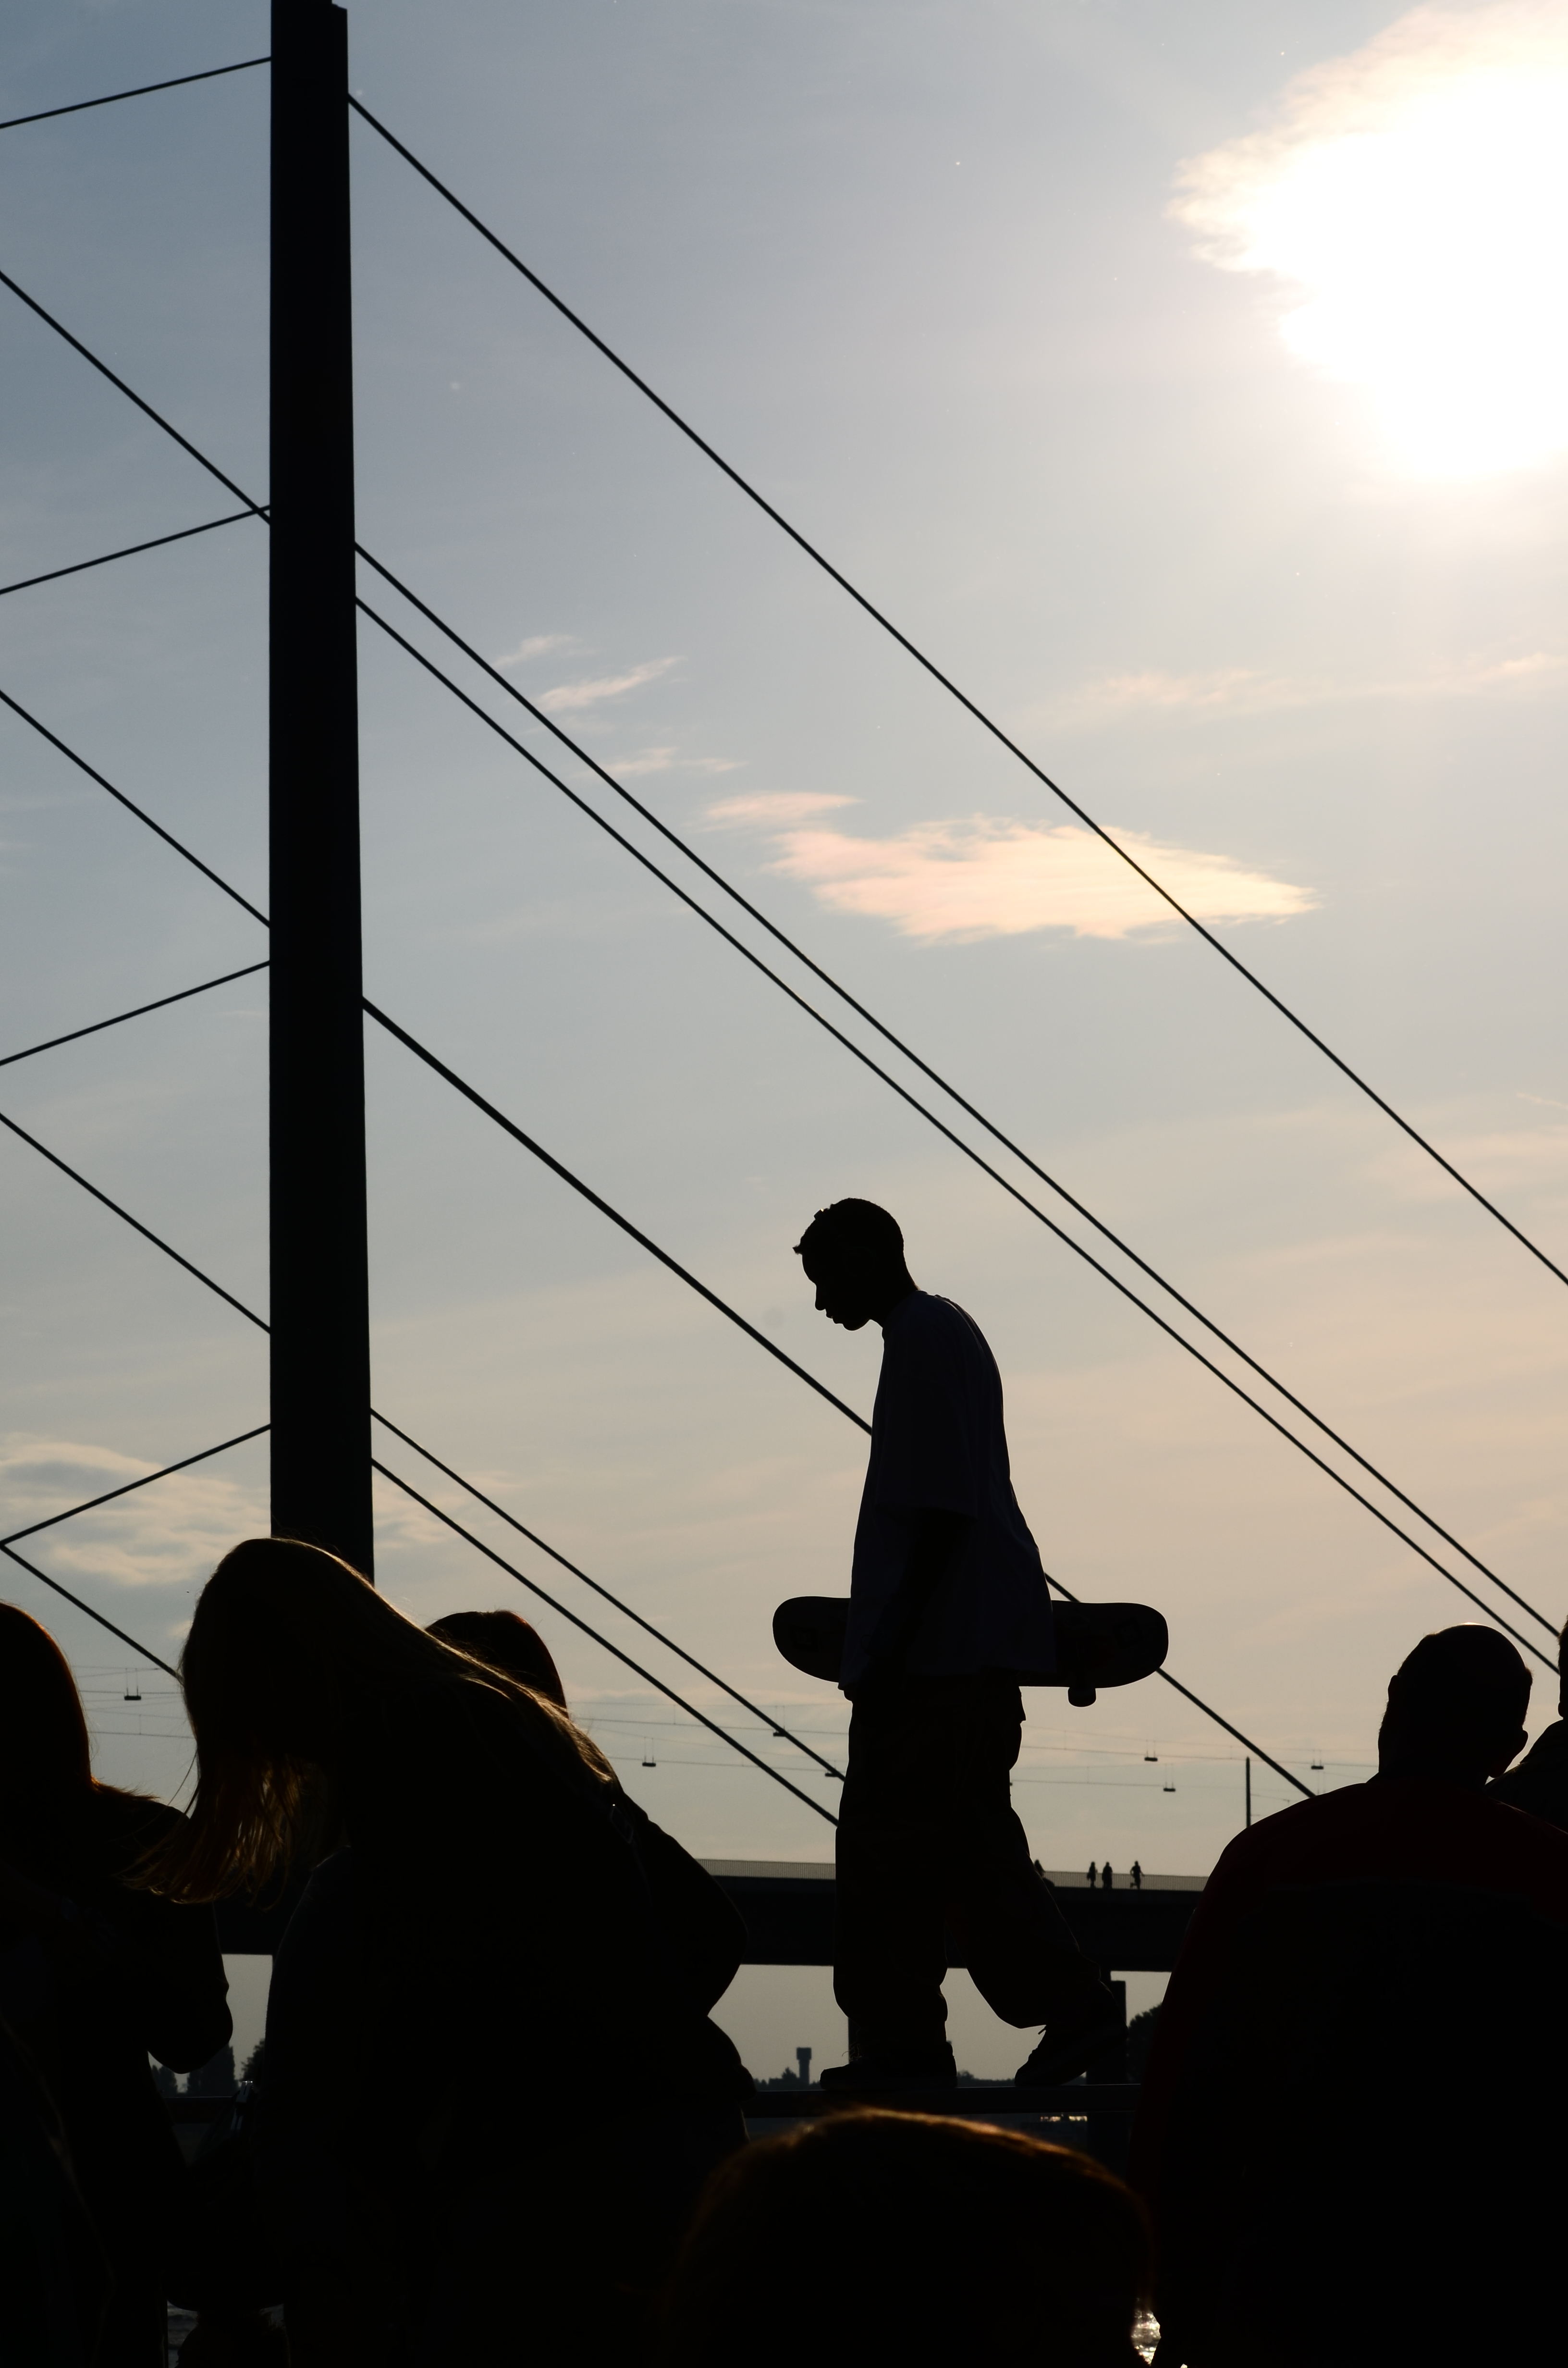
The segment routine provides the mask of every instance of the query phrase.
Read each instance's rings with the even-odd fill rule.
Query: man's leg
[[[998,2016],[1018,2027],[1093,2021],[1112,2010],[1113,2001],[1096,1966],[1078,1948],[1051,1888],[1034,1867],[1023,1827],[1011,1804],[1009,1777],[1019,1752],[1023,1713],[1018,1687],[1003,1677],[985,1676],[956,1682],[965,1690],[954,1699],[953,1809],[943,1871],[949,1924],[977,1987]]]
[[[858,2055],[875,2057],[935,2055],[945,2047],[946,2006],[941,1986],[946,1970],[940,1873],[943,1858],[941,1765],[946,1754],[945,1723],[930,1697],[931,1684],[890,1674],[854,1704],[836,1846],[835,1998],[850,2021]]]

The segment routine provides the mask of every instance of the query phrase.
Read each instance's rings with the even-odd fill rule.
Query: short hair
[[[508,1675],[563,1710],[568,1707],[562,1681],[551,1654],[536,1629],[519,1615],[505,1610],[450,1612],[429,1625],[426,1633],[444,1644]]]
[[[795,1247],[797,1255],[808,1258],[817,1254],[903,1260],[904,1246],[903,1233],[892,1216],[879,1205],[859,1198],[845,1198],[818,1211]]]
[[[1483,1753],[1511,1744],[1526,1721],[1532,1684],[1531,1674],[1516,1647],[1496,1629],[1477,1622],[1460,1624],[1426,1635],[1403,1661],[1391,1684],[1391,1704],[1397,1698],[1397,1714],[1403,1728],[1425,1743],[1451,1748],[1457,1745]]]
[[[935,2116],[868,2110],[835,2112],[733,2154],[710,2179],[664,2298],[661,2358],[672,2368],[731,2368],[741,2328],[747,2357],[761,2368],[793,2368],[802,2356],[799,2314],[760,2305],[796,2285],[810,2296],[810,2358],[833,2366],[898,2358],[1040,2359],[1042,2312],[1050,2324],[1049,2359],[1061,2368],[1132,2368],[1131,2328],[1150,2275],[1149,2229],[1142,2203],[1121,2181],[1088,2157],[1017,2133]]]

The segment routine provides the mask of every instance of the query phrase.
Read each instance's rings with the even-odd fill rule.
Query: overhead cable
[[[263,1333],[269,1332],[268,1324],[212,1278],[184,1257],[119,1204],[114,1201],[40,1142],[0,1112],[0,1123],[8,1127],[23,1140],[68,1176],[76,1183],[146,1239],[161,1249],[178,1265],[212,1292],[222,1300]],[[557,1606],[568,1619],[588,1634],[614,1657],[619,1660],[640,1676],[643,1678],[684,1710],[689,1711],[692,1715],[700,1719],[701,1723],[711,1727],[715,1733],[727,1736],[727,1731],[707,1719],[699,1713],[691,1710],[691,1706],[671,1688],[644,1669],[619,1648],[574,1614],[564,1611],[564,1607]],[[18,1554],[15,1554],[8,1541],[0,1541],[0,1551],[13,1554],[13,1558],[30,1570],[47,1585],[54,1587],[57,1592],[66,1596],[90,1617],[97,1619],[105,1626],[129,1643],[135,1643],[102,1616],[93,1611],[91,1608],[49,1577]],[[409,1435],[382,1417],[376,1415],[372,1407],[371,1412],[382,1424],[438,1468],[447,1473],[472,1494],[478,1496],[478,1492],[437,1459],[422,1447]],[[127,1487],[109,1492],[104,1498],[92,1500],[94,1504],[109,1501],[112,1497],[127,1493],[130,1489],[151,1484],[151,1480],[165,1476],[161,1473],[149,1475],[141,1480],[129,1484]],[[383,1465],[378,1464],[374,1467],[381,1471],[412,1496],[418,1496],[416,1492]],[[575,1566],[566,1563],[564,1557],[554,1554],[554,1550],[545,1546],[544,1551],[551,1553],[554,1559],[562,1562],[563,1566],[574,1570],[574,1575],[585,1578],[585,1574],[576,1571]],[[38,1529],[53,1526],[54,1522],[71,1518],[71,1512],[52,1517],[51,1520],[33,1525]],[[797,1743],[797,1747],[814,1759],[820,1759],[820,1756],[813,1752],[810,1747],[800,1743],[793,1736],[787,1736],[788,1740]],[[458,1524],[434,1506],[427,1508],[437,1513],[437,1517],[455,1529],[460,1529]],[[767,1770],[789,1790],[795,1792],[796,1788],[776,1770]],[[502,1566],[507,1569],[526,1586],[534,1586],[533,1582],[522,1577],[522,1574],[513,1571],[511,1565],[503,1563]],[[480,1551],[487,1554],[493,1560],[500,1562],[502,1558],[492,1554],[490,1549],[482,1545],[478,1540],[472,1540]],[[734,1748],[749,1759],[755,1759],[756,1756],[736,1741]],[[757,1715],[762,1715],[750,1702],[744,1702],[744,1698],[735,1695],[735,1699],[743,1702],[747,1709]],[[692,1656],[684,1653],[679,1647],[672,1645],[672,1648],[694,1666],[700,1668],[700,1664],[692,1663]],[[800,1798],[807,1800],[809,1805],[818,1810],[819,1814],[828,1814],[820,1809],[820,1805],[803,1794],[798,1794]],[[597,1582],[586,1580],[587,1584],[600,1593],[608,1596],[608,1591],[597,1587]],[[31,1531],[24,1530],[14,1533],[16,1537],[20,1538],[32,1534]],[[650,1632],[658,1635],[659,1632],[652,1630],[651,1623],[640,1621],[639,1624],[650,1629]],[[86,1506],[78,1506],[71,1511],[82,1511],[90,1508]],[[198,1456],[187,1460],[192,1463],[204,1460],[204,1456]],[[258,1431],[242,1435],[246,1439],[258,1435]],[[225,1442],[225,1446],[241,1443],[239,1440]],[[216,1449],[204,1452],[205,1454],[216,1453],[222,1451]],[[170,1471],[185,1468],[182,1464],[169,1467]],[[823,1765],[829,1768],[831,1772],[836,1774],[836,1770],[831,1770],[830,1763],[824,1761]],[[534,1591],[543,1596],[544,1590],[536,1587]],[[618,1604],[618,1608],[629,1611],[629,1607]],[[660,1637],[661,1641],[671,1645],[671,1640]],[[724,1691],[733,1694],[733,1690],[724,1686]],[[158,1661],[157,1666],[166,1668],[167,1664]],[[417,1500],[424,1504],[427,1501],[421,1497]],[[460,1533],[468,1536],[468,1531],[460,1530]],[[553,1599],[545,1596],[544,1600],[553,1602]],[[638,1615],[629,1612],[629,1616],[637,1619]],[[766,1767],[766,1763],[758,1760],[757,1765]],[[723,1685],[723,1680],[714,1679],[717,1683]],[[510,1520],[509,1516],[503,1514],[501,1518]],[[703,1675],[712,1675],[704,1668]],[[499,1507],[493,1507],[498,1512],[502,1510]],[[673,1266],[674,1260],[665,1260]],[[850,1411],[846,1408],[842,1408],[846,1414]],[[521,1524],[512,1524],[520,1529]],[[148,1656],[156,1660],[155,1655]],[[715,1300],[715,1304],[723,1304]],[[735,1321],[744,1321],[736,1317]],[[802,1373],[802,1378],[810,1378]],[[268,1426],[261,1426],[262,1430]],[[541,1544],[543,1541],[534,1541]],[[139,1651],[144,1649],[137,1645]],[[798,1372],[802,1369],[795,1368]],[[756,1334],[759,1339],[763,1337]],[[850,1419],[858,1419],[851,1416]],[[488,1503],[489,1499],[481,1499]],[[617,1599],[609,1598],[613,1602]],[[695,1285],[700,1290],[702,1286]]]
[[[0,1538],[0,1546],[7,1546],[133,1493],[266,1434],[271,1427],[266,1422],[222,1442],[77,1504]]]
[[[269,926],[266,915],[87,761],[9,694],[0,689],[0,701],[91,780],[146,825],[193,867],[264,927]]]
[[[0,121],[0,131],[108,105],[137,97],[224,76],[270,63],[269,56],[260,56],[218,68],[171,78],[146,85],[136,86],[85,101],[76,102]]]
[[[218,987],[267,969],[270,963],[265,960],[106,1019],[50,1040],[45,1040],[15,1053],[0,1056],[0,1067],[9,1065],[173,1005],[213,990]]]
[[[269,1328],[264,1320],[256,1315],[214,1281],[191,1262],[185,1258],[139,1221],[127,1211],[74,1170],[71,1168],[55,1155],[48,1151],[46,1147],[30,1136],[23,1134],[23,1131],[16,1127],[12,1121],[0,1121],[12,1126],[13,1131],[18,1133],[44,1156],[50,1159],[105,1206],[129,1224],[136,1231],[162,1249],[188,1273],[235,1309],[261,1330],[266,1333]],[[1214,1711],[1198,1696],[1187,1689],[1179,1685],[1177,1681],[1163,1670],[1160,1674],[1165,1676],[1166,1682],[1176,1686],[1201,1713],[1214,1723],[1223,1728],[1226,1732],[1245,1741],[1245,1737],[1240,1737],[1240,1731],[1236,1729],[1218,1713]],[[628,1666],[638,1667],[628,1661],[628,1657],[606,1639],[598,1636],[597,1632],[591,1630],[587,1632],[595,1636],[613,1656],[628,1662]],[[405,1439],[410,1445],[428,1461],[437,1464],[437,1468],[445,1468],[439,1466],[437,1459],[405,1433],[398,1431],[397,1435]],[[429,1509],[436,1513],[437,1517],[447,1522],[449,1526],[458,1529],[458,1525],[450,1520],[449,1516],[440,1512],[438,1508],[430,1505]],[[655,1678],[649,1680],[656,1685],[659,1691],[665,1692],[670,1698],[678,1702],[680,1698],[674,1695],[670,1689],[665,1686]],[[370,1410],[375,1419],[382,1422],[384,1427],[396,1430],[396,1427],[390,1423],[372,1407]],[[406,1489],[411,1496],[416,1492],[407,1488],[407,1484],[396,1479],[396,1475],[388,1473],[386,1476],[394,1479],[396,1485]],[[1057,1581],[1052,1581],[1060,1592],[1073,1600],[1079,1600],[1070,1596],[1069,1591]],[[840,1407],[853,1421],[858,1422],[859,1418],[856,1417],[846,1407]],[[494,1555],[488,1548],[481,1547],[480,1550],[490,1555],[491,1559],[499,1561],[499,1557]],[[1267,1759],[1267,1755],[1262,1752],[1260,1748],[1248,1746],[1249,1748],[1257,1748],[1259,1757]],[[1278,1766],[1271,1759],[1267,1764],[1273,1766]],[[46,1584],[53,1585],[55,1582],[45,1580]],[[513,1571],[512,1576],[520,1577],[520,1575]],[[639,1674],[647,1675],[639,1669]],[[720,1728],[719,1732],[722,1733],[727,1732]],[[778,1781],[783,1782],[787,1781],[780,1777]],[[158,1667],[166,1666],[159,1662]],[[3,1551],[11,1552],[8,1547]],[[459,1483],[466,1486],[470,1484]],[[15,1556],[18,1560],[22,1560],[20,1556]],[[674,1261],[668,1261],[673,1267]],[[511,1565],[503,1565],[509,1569]],[[532,1584],[525,1580],[524,1584]],[[1489,1615],[1495,1619],[1495,1614]],[[40,1577],[44,1574],[34,1574]],[[24,1565],[32,1568],[30,1565]],[[82,1606],[85,1611],[88,1608]],[[66,1592],[62,1588],[60,1592]],[[71,1600],[75,1601],[74,1596]],[[579,1625],[585,1624],[579,1622]],[[116,1630],[116,1634],[122,1633]],[[682,1703],[683,1708],[687,1706]]]
[[[0,1126],[4,1126],[136,1231],[264,1333],[269,1330],[268,1325],[234,1296],[4,1112],[0,1112]]]
[[[1568,1284],[1568,1275],[1053,779],[428,168],[352,95],[348,105],[565,319],[990,734],[1016,758],[1170,908],[1475,1201],[1490,1214],[1560,1281]]]
[[[636,1242],[766,1351],[869,1436],[871,1427],[866,1420],[654,1242],[407,1031],[366,997],[363,1008],[377,1023],[606,1217]]]
[[[477,664],[586,764],[619,795],[631,804],[671,842],[680,848],[690,860],[727,894],[744,907],[766,929],[788,949],[826,985],[997,1140],[1064,1201],[1072,1206],[1176,1301],[1187,1310],[1216,1338],[1220,1339],[1253,1370],[1256,1371],[1274,1389],[1326,1436],[1447,1543],[1491,1582],[1550,1633],[1555,1634],[1554,1624],[1506,1583],[1504,1582],[1440,1523],[1431,1517],[1418,1504],[1389,1479],[1374,1465],[1357,1451],[1336,1430],[1335,1430],[1329,1424],[1327,1424],[1322,1417],[1319,1417],[1295,1395],[1279,1383],[1255,1359],[1217,1325],[1200,1312],[1192,1303],[1169,1283],[1146,1261],[1119,1237],[1107,1226],[1088,1211],[1086,1207],[1040,1167],[1009,1138],[879,1020],[861,1004],[790,939],[781,930],[767,918],[629,791],[581,749],[545,714],[507,682],[468,643],[425,604],[388,569],[361,546],[357,546],[361,556],[414,606],[468,655]],[[1147,1307],[1145,1304],[1120,1283],[867,1055],[852,1043],[851,1041],[831,1027],[831,1023],[828,1022],[807,1003],[790,989],[778,977],[741,944],[699,905],[684,893],[657,867],[635,848],[629,840],[612,829],[605,819],[597,814],[595,809],[560,780],[559,777],[553,774],[528,750],[508,734],[403,636],[371,609],[361,598],[357,605],[393,640],[446,686],[457,697],[565,794],[572,798],[587,814],[630,852],[637,856],[638,860],[860,1060],[893,1087],[892,1087],[948,1137],[951,1141],[978,1165],[1003,1185],[1007,1190],[1043,1223],[1046,1224],[1092,1266],[1115,1283],[1115,1287],[1141,1307],[1150,1314],[1152,1320],[1155,1321],[1172,1338],[1181,1342],[1187,1351],[1224,1382],[1227,1387],[1229,1387],[1239,1396],[1242,1396],[1249,1405],[1253,1405],[1279,1433],[1296,1444],[1307,1456],[1359,1502],[1371,1510],[1380,1520],[1403,1539],[1406,1535],[1302,1442],[1296,1439],[1295,1435],[1260,1406],[1257,1406],[1257,1402],[1244,1392],[1170,1326]],[[250,497],[140,397],[136,395],[85,347],[52,319],[43,309],[16,286],[16,282],[6,280],[5,284],[12,286],[37,313],[52,325],[96,368],[99,370],[135,403],[179,442],[184,449],[206,469],[242,500],[247,504],[247,514],[254,514],[265,519],[267,516],[266,508],[250,501]],[[38,723],[17,702],[6,698],[6,695],[0,691],[0,699],[5,699],[25,720],[35,723],[36,727],[74,761],[77,763],[104,787],[141,815],[141,809],[134,806],[65,746]],[[212,872],[159,825],[151,822],[150,817],[141,816],[144,820],[148,820],[149,824],[217,884],[223,886],[226,893],[236,898],[259,920],[264,917],[249,903],[218,879],[218,876]],[[1413,1541],[1406,1540],[1422,1557],[1471,1600],[1489,1611],[1490,1608],[1482,1603],[1482,1599],[1475,1597],[1466,1586]],[[1499,1624],[1508,1627],[1508,1634],[1515,1633],[1506,1622],[1501,1622]],[[0,281],[5,279],[5,274],[0,274]],[[585,334],[592,336],[592,333],[585,329]],[[527,269],[518,263],[518,269]],[[446,192],[444,188],[442,194],[449,195],[449,192]],[[1553,1663],[1547,1664],[1548,1666],[1555,1667]],[[1550,1264],[1550,1260],[1543,1260],[1543,1262]],[[1506,1218],[1501,1221],[1507,1224]],[[379,124],[375,128],[382,130]],[[1397,1118],[1397,1113],[1390,1113]],[[1536,1255],[1542,1256],[1543,1254],[1536,1252]],[[551,297],[551,302],[558,301]],[[1219,950],[1224,951],[1225,950],[1221,947]],[[1464,1178],[1458,1178],[1462,1183]],[[1533,1249],[1534,1246],[1527,1243]]]
[[[5,286],[135,405],[244,505],[248,513],[265,517],[264,506],[253,502],[241,487],[207,457],[147,401],[132,390],[115,371],[4,271],[0,271],[0,284]]]
[[[1153,1672],[1203,1712],[1210,1718],[1307,1798],[1317,1797],[1312,1790],[1233,1725],[1210,1708],[1162,1667]],[[1083,1600],[1050,1574],[1046,1573],[1048,1584],[1071,1603],[1078,1604]]]
[[[700,1725],[710,1731],[831,1825],[836,1826],[837,1818],[819,1802],[795,1785],[790,1779],[754,1752],[734,1735],[701,1713],[619,1648],[611,1645],[585,1622],[385,1464],[372,1457],[371,1467],[574,1626],[584,1631]]]
[[[672,891],[696,915],[1124,1298],[1136,1307],[1227,1389],[1439,1574],[1493,1618],[1492,1608],[1287,1426],[1035,1203],[934,1112],[812,1005],[361,598],[357,605],[396,643],[438,680],[499,737],[521,756],[593,820],[631,856]],[[1358,1463],[1449,1544],[1490,1581],[1555,1636],[1555,1626],[1505,1581],[1501,1579],[1206,1316],[1070,1194],[1020,1152],[1018,1157],[1120,1250],[1328,1437],[1353,1457]],[[449,1071],[445,1073],[460,1089],[483,1106],[482,1099]],[[1011,1150],[1017,1148],[993,1127],[988,1129]],[[1517,1634],[1506,1622],[1499,1621],[1510,1634]],[[916,1055],[908,1056],[924,1069]],[[884,1035],[891,1033],[872,1020]],[[896,1037],[890,1040],[905,1051]],[[939,1086],[943,1083],[929,1071]]]
[[[71,1603],[91,1620],[127,1645],[139,1656],[177,1679],[178,1672],[164,1660],[34,1564],[6,1543],[0,1550],[46,1587]]]
[[[1477,1570],[1555,1636],[1556,1627],[1181,1292],[903,1041],[522,692],[362,545],[356,546],[360,557],[481,669],[736,905],[1044,1184],[1242,1361]],[[728,931],[520,742],[503,732],[485,711],[360,598],[360,610],[503,738],[545,778],[848,1051],[965,1155],[1075,1250],[1077,1246],[959,1136]]]
[[[209,532],[219,527],[246,519],[258,513],[248,508],[129,546],[122,547],[90,559],[0,586],[0,597],[97,568],[126,556],[134,555]]]
[[[630,1606],[509,1513],[506,1509],[383,1416],[375,1413],[374,1418],[506,1523],[560,1565],[738,1703],[818,1763],[828,1774],[842,1781],[843,1771],[800,1737],[778,1726],[778,1723]]]

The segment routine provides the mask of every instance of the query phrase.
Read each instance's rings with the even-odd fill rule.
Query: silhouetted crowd
[[[747,2073],[711,2014],[744,1954],[744,1926],[721,1886],[635,1804],[568,1710],[551,1656],[528,1623],[504,1612],[459,1614],[421,1631],[344,1564],[307,1544],[253,1539],[227,1554],[200,1596],[181,1664],[199,1779],[187,1814],[93,1781],[82,1704],[62,1653],[26,1613],[0,1605],[0,2360],[42,2368],[151,2368],[165,2360],[167,2303],[199,2313],[186,2368],[291,2360],[297,2368],[500,2368],[527,2360],[662,2361],[677,2368],[933,2360],[1130,2368],[1152,2311],[1164,2368],[1525,2368],[1568,2355],[1560,2298],[1568,1940],[1568,1724],[1551,1726],[1520,1764],[1530,1676],[1497,1630],[1465,1625],[1423,1638],[1391,1681],[1377,1776],[1267,1817],[1231,1843],[1201,1896],[1164,2003],[1139,2101],[1128,2183],[1081,2152],[931,2110],[869,2108],[847,2090],[783,2137],[746,2143]],[[188,2072],[232,2036],[212,1901],[290,1896],[299,1895],[274,1964],[259,2094],[187,2168],[148,2061]]]

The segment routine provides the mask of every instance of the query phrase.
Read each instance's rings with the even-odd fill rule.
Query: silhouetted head
[[[1531,1688],[1531,1675],[1515,1646],[1494,1628],[1466,1622],[1425,1636],[1390,1680],[1388,1704],[1378,1738],[1381,1775],[1437,1777],[1475,1787],[1502,1773],[1527,1741],[1524,1726]]]
[[[857,1331],[870,1320],[881,1321],[915,1287],[905,1265],[903,1235],[892,1216],[875,1203],[852,1198],[837,1201],[816,1213],[796,1247],[809,1281],[815,1286],[817,1309],[844,1328]]]
[[[0,1603],[0,1692],[4,1698],[4,1715],[0,1719],[0,1802],[26,1798],[40,1805],[51,1805],[89,1793],[93,1788],[88,1732],[72,1670],[52,1637],[39,1622],[16,1605]]]
[[[197,1748],[199,1781],[186,1829],[148,1859],[142,1872],[149,1885],[186,1899],[215,1898],[244,1887],[254,1891],[310,1844],[335,1782],[385,1727],[380,1713],[423,1689],[444,1682],[489,1690],[523,1705],[540,1740],[600,1781],[613,1781],[608,1762],[560,1712],[495,1668],[483,1668],[406,1618],[348,1564],[312,1544],[264,1537],[243,1542],[224,1556],[200,1594],[181,1662],[181,1679]],[[418,1721],[407,1726],[407,1751],[420,1750]]]
[[[830,2368],[885,2360],[1049,2362],[1051,2368],[1137,2368],[1131,2329],[1149,2274],[1149,2237],[1142,2207],[1128,2188],[1090,2158],[1014,2133],[921,2115],[869,2111],[833,2114],[735,2153],[712,2177],[684,2245],[664,2304],[662,2359],[675,2368],[732,2368],[739,2340],[754,2368],[797,2368],[802,2357]],[[808,2317],[786,2305],[792,2292]]]
[[[502,1671],[564,1710],[567,1702],[553,1658],[536,1629],[519,1615],[504,1610],[451,1613],[430,1624],[427,1634],[492,1668]]]

